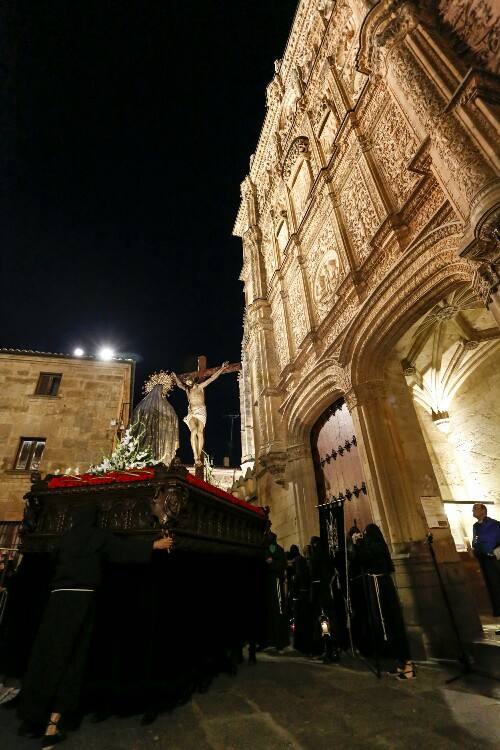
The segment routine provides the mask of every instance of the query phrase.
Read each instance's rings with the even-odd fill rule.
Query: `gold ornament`
[[[175,383],[172,374],[162,370],[151,374],[143,386],[143,393],[146,394],[150,393],[156,385],[160,384],[162,387],[162,394],[165,398],[173,388]]]

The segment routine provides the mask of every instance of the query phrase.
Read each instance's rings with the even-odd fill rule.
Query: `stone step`
[[[500,680],[500,640],[484,638],[467,644],[467,651],[471,657],[473,669],[480,674]]]

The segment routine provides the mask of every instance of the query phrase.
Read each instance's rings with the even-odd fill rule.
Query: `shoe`
[[[67,736],[65,733],[58,730],[55,734],[49,735],[44,735],[41,745],[42,750],[52,750],[55,746],[59,744],[67,738]]]

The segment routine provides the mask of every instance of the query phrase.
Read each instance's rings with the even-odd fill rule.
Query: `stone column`
[[[394,545],[425,538],[426,528],[415,502],[404,454],[402,448],[402,441],[388,407],[391,396],[387,393],[385,381],[377,380],[355,386],[346,396],[347,404],[352,416],[358,441],[358,445],[365,475],[372,514],[376,523],[380,524],[387,540]]]
[[[255,443],[255,474],[257,479],[259,501],[266,505],[274,496],[271,488],[274,484],[283,485],[286,465],[286,455],[281,416],[279,412],[282,397],[276,387],[278,377],[272,323],[270,315],[270,303],[266,300],[257,300],[247,308],[249,329],[248,357],[251,375],[253,420]]]
[[[245,346],[245,350],[242,355],[242,368],[238,378],[240,397],[241,437],[242,449],[241,463],[244,473],[248,467],[253,468],[255,456],[255,450],[253,428],[253,420],[252,397],[248,359],[246,351],[246,342],[244,342]]]
[[[311,536],[319,534],[319,517],[317,507],[318,499],[314,467],[310,445],[303,443],[289,446],[287,450],[288,462],[286,476],[289,507],[289,512],[293,514],[296,530],[296,538],[290,543],[297,543],[301,548],[310,541]]]

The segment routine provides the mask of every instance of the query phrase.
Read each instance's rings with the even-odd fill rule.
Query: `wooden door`
[[[319,419],[313,429],[311,435],[312,451],[314,460],[319,504],[332,503],[344,506],[344,526],[346,533],[355,523],[362,530],[373,521],[367,497],[367,491],[362,469],[353,422],[344,400],[340,399],[327,409]]]

